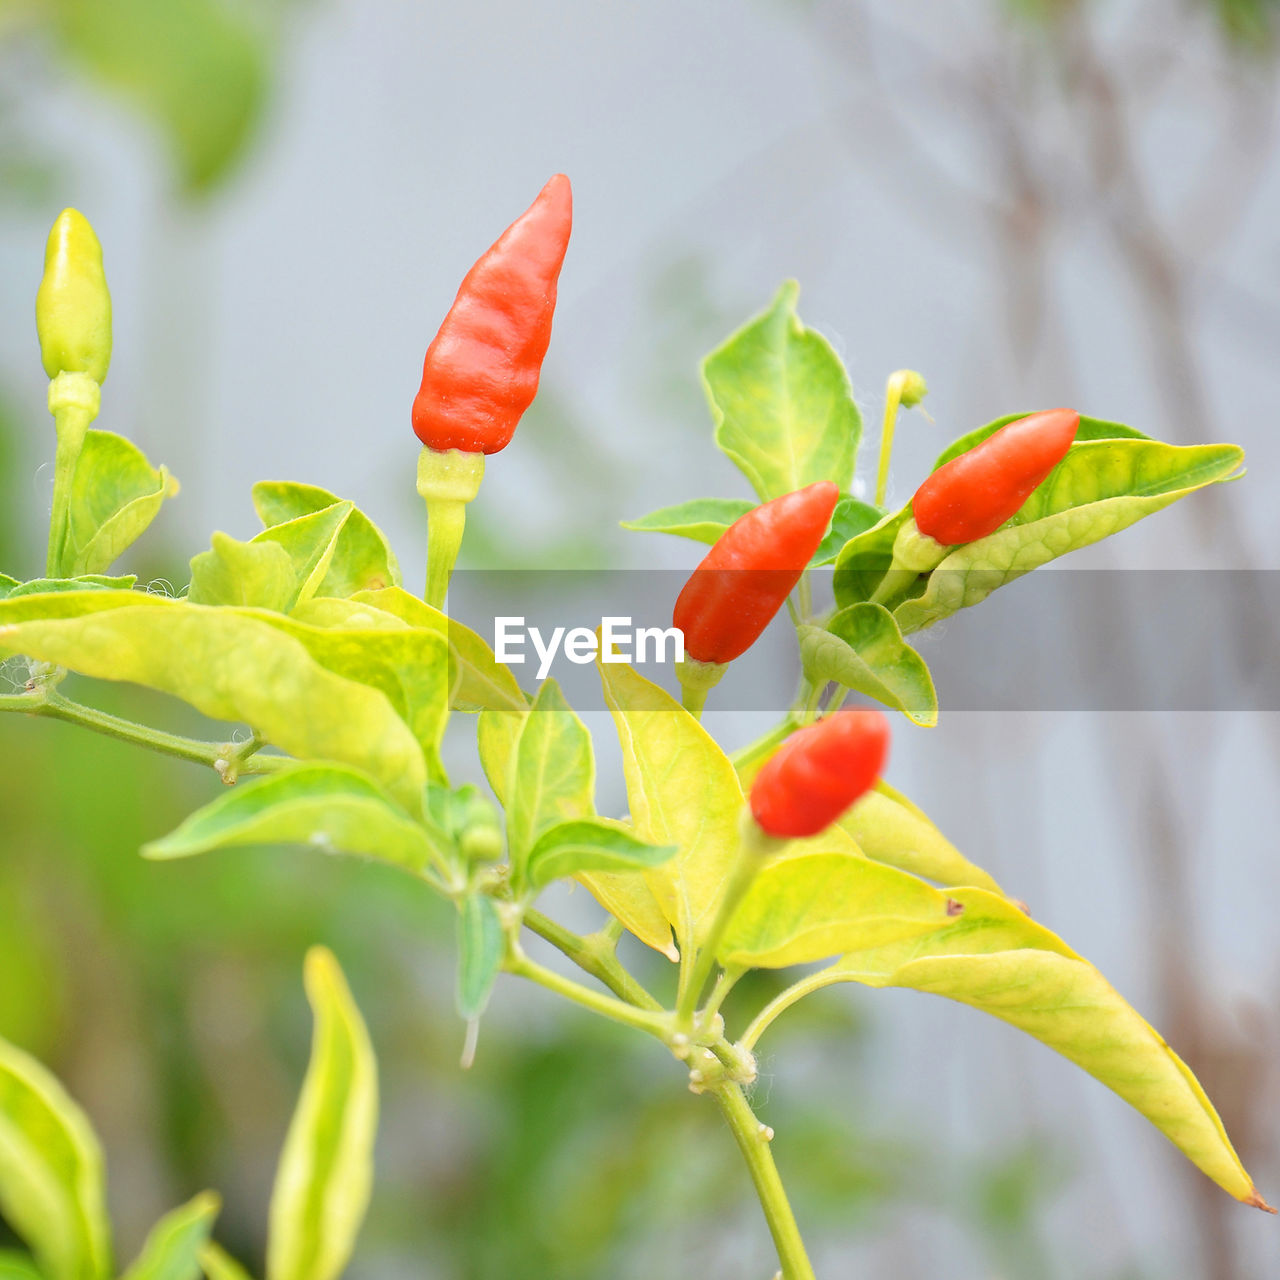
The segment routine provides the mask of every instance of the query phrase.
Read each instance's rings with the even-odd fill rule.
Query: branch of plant
[[[756,1015],[737,1042],[742,1049],[752,1052],[763,1034],[774,1020],[802,998],[831,984],[831,980],[824,970],[801,979],[781,992]]]
[[[640,1009],[614,996],[595,991],[532,960],[521,950],[516,940],[512,939],[505,965],[506,971],[525,978],[561,995],[582,1007],[618,1023],[641,1030],[670,1045],[673,1033],[671,1014],[661,1010]]]
[[[763,1210],[781,1263],[783,1280],[816,1280],[771,1151],[773,1131],[759,1121],[752,1109],[741,1086],[737,1082],[727,1081],[708,1090],[716,1100],[744,1159]]]
[[[255,737],[245,746],[234,748],[225,743],[208,742],[156,729],[75,702],[46,685],[15,695],[0,696],[0,712],[11,711],[69,722],[108,736],[214,769],[227,781],[235,781],[229,774],[234,761],[234,773],[263,774],[273,772],[289,763],[288,757],[253,755],[264,743]]]
[[[593,935],[584,936],[574,933],[536,910],[526,910],[522,921],[531,931],[548,942],[579,967],[605,985],[612,993],[634,1007],[658,1012],[663,1006],[631,974],[617,959],[613,949],[617,940],[608,927]]]

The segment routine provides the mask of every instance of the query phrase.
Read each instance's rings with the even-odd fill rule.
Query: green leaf
[[[87,1118],[51,1073],[29,1055],[0,1038],[0,1215],[27,1244],[46,1280],[104,1280],[112,1273],[110,1229],[106,1213],[102,1152]]]
[[[347,598],[315,597],[295,608],[290,615],[294,621],[313,627],[328,628],[405,630],[409,626],[402,619],[374,605]]]
[[[756,507],[756,503],[743,499],[704,498],[693,500],[659,509],[635,520],[620,522],[622,528],[634,531],[667,533],[707,544],[715,543],[728,526]]]
[[[373,857],[419,872],[431,862],[435,851],[423,828],[412,821],[380,786],[356,770],[336,765],[297,763],[257,780],[246,780],[190,816],[174,832],[143,847],[143,856],[158,860],[182,858],[217,849],[247,845],[300,844],[331,852]]]
[[[498,662],[489,646],[477,633],[399,587],[392,587],[381,590],[356,593],[353,600],[370,605],[398,617],[410,626],[436,631],[448,639],[457,678],[453,705],[463,710],[490,708],[497,711],[523,712],[528,707],[528,700],[508,667]]]
[[[349,1260],[369,1202],[373,1176],[372,1162],[378,1107],[376,1064],[365,1026],[335,958],[328,950],[316,946],[307,955],[304,978],[315,1021],[311,1060],[283,1150],[271,1199],[266,1280],[335,1280]]]
[[[458,969],[456,993],[456,1006],[461,1017],[469,1022],[479,1019],[486,1009],[505,955],[505,934],[497,908],[492,898],[484,894],[470,894],[462,901],[458,918]]]
[[[66,539],[58,558],[63,577],[103,573],[145,530],[157,514],[165,498],[177,493],[177,484],[164,467],[155,470],[134,443],[111,432],[89,430],[78,459],[70,490]]]
[[[998,588],[1065,553],[1098,542],[1204,486],[1230,478],[1242,464],[1243,452],[1235,445],[1175,446],[1144,439],[1112,439],[1073,444],[1067,455],[1007,525],[987,537],[954,549],[929,576],[924,593],[899,605],[893,614],[905,634],[920,630],[964,608],[979,603]]]
[[[861,856],[847,835],[838,829],[825,835],[823,842],[832,851],[792,854],[767,864],[757,875],[729,925],[717,956],[727,967],[776,968],[816,961],[853,949],[895,943],[944,929],[951,921],[948,896],[909,875]]]
[[[110,577],[103,575],[87,575],[74,578],[43,578],[17,584],[6,593],[0,593],[1,598],[17,598],[28,595],[95,590],[131,591],[137,580],[135,576]]]
[[[937,469],[955,457],[968,451],[1005,425],[1028,415],[1027,413],[1016,413],[1001,417],[974,430],[954,440],[935,461],[932,470]],[[1075,440],[1079,442],[1107,439],[1138,439],[1145,440],[1151,438],[1136,429],[1120,423],[1081,416]]]
[[[0,1250],[0,1280],[45,1280],[27,1255],[8,1250]]]
[[[364,682],[346,679],[315,660],[301,642],[263,619],[284,622],[278,615],[212,608],[135,593],[87,591],[0,601],[0,651],[53,662],[91,677],[132,682],[177,696],[214,720],[246,723],[267,742],[303,759],[320,759],[352,765],[382,782],[412,813],[418,809],[426,772],[421,746],[384,693]]]
[[[846,955],[824,974],[829,982],[852,981],[875,987],[905,987],[938,994],[985,1011],[1035,1037],[1101,1081],[1144,1115],[1207,1175],[1235,1197],[1258,1208],[1265,1206],[1231,1145],[1217,1114],[1187,1066],[1090,964],[1006,899],[976,888],[958,888],[951,895],[964,909],[945,929],[915,939]]]
[[[197,1280],[201,1272],[201,1253],[220,1208],[220,1198],[212,1192],[205,1192],[161,1219],[150,1233],[138,1258],[123,1275],[122,1280]]]
[[[566,820],[590,816],[594,811],[595,764],[590,736],[585,726],[568,705],[554,679],[544,680],[524,721],[511,758],[506,807],[508,844],[515,878],[519,881],[529,854],[540,835],[548,828]]]
[[[820,334],[803,326],[795,311],[800,286],[790,280],[782,286],[768,311],[741,328],[703,362],[703,380],[715,424],[717,445],[746,476],[762,500],[769,500],[821,480],[834,481],[842,491],[850,487],[862,423],[847,373],[832,347]]]
[[[486,778],[500,805],[506,809],[510,800],[511,765],[524,722],[524,715],[507,713],[486,709],[480,713],[477,722],[477,748]]]
[[[536,892],[556,879],[570,877],[585,872],[624,872],[641,870],[661,865],[679,851],[674,845],[656,846],[640,840],[625,826],[606,819],[595,818],[568,821],[549,828],[539,837],[528,856],[525,872],[530,888]]]
[[[886,514],[882,509],[845,494],[838,501],[833,513],[830,529],[810,561],[811,566],[821,566],[834,563],[848,541],[875,526]]]
[[[583,872],[576,877],[602,906],[640,940],[670,959],[678,961],[679,957],[672,944],[670,926],[642,874],[634,873]],[[501,804],[505,807],[509,801],[511,763],[523,724],[523,716],[486,710],[479,715],[477,726],[477,741],[481,762],[490,785]]]
[[[256,607],[277,612],[286,612],[298,597],[298,582],[289,553],[278,543],[241,542],[222,532],[216,531],[212,534],[210,550],[198,554],[190,561],[191,581],[187,597],[191,603]]]
[[[0,599],[6,598],[15,589],[22,585],[19,580],[4,574],[0,574]]]
[[[402,578],[396,557],[384,534],[364,512],[354,506],[341,531],[329,568],[316,594],[329,597],[349,597],[360,591],[401,586]],[[252,493],[255,510],[268,529],[325,509],[341,502],[337,496],[319,487],[285,482],[262,482],[254,486]]]
[[[114,0],[109,9],[89,2],[58,5],[59,30],[68,53],[96,79],[146,114],[165,137],[184,188],[191,193],[207,190],[222,178],[243,151],[264,103],[267,75],[267,59],[260,19],[213,0]]]
[[[201,1248],[199,1256],[201,1266],[207,1280],[251,1280],[249,1272],[214,1241],[209,1241]]]
[[[253,544],[272,543],[281,546],[289,556],[297,584],[290,608],[307,601],[317,594],[329,571],[337,552],[341,533],[355,509],[352,503],[340,501],[322,509],[266,529],[252,540]]]
[[[900,528],[912,517],[909,504],[898,511],[885,515],[876,524],[851,538],[836,555],[833,587],[837,605],[842,607],[869,600],[891,564],[894,543]]]
[[[860,603],[841,609],[827,622],[827,629],[803,624],[797,629],[802,666],[807,678],[817,686],[833,680],[905,713],[916,725],[933,726],[937,721],[938,707],[934,686],[926,663],[914,649],[905,642],[893,616],[880,604]]]
[[[970,861],[946,839],[926,815],[901,794],[880,780],[839,821],[839,825],[852,836],[867,857],[948,887],[972,886],[1003,895],[1003,890],[985,870]]]
[[[644,879],[684,950],[705,938],[720,899],[721,889],[739,853],[739,822],[744,800],[733,765],[703,727],[661,688],[642,677],[630,664],[598,663],[606,701],[613,716],[621,747],[632,824],[639,839],[654,845],[678,847],[679,855],[644,873]]]
[[[430,775],[439,781],[445,778],[439,752],[451,707],[449,652],[446,638],[437,632],[412,628],[389,628],[379,625],[359,629],[310,626],[291,617],[260,611],[244,612],[295,639],[318,664],[337,675],[381,691],[413,733],[422,749]]]

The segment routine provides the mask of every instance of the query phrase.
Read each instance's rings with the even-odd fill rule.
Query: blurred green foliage
[[[10,43],[44,41],[74,74],[136,108],[162,135],[181,192],[191,197],[206,194],[227,178],[244,155],[262,115],[269,88],[276,21],[284,0],[250,4],[221,0],[7,0],[0,8],[0,39]],[[0,151],[26,158],[34,191],[46,185],[24,149],[7,140]]]

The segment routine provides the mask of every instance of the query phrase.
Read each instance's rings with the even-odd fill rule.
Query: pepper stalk
[[[428,515],[428,562],[425,600],[438,610],[444,607],[451,576],[459,553],[465,529],[466,505],[476,497],[484,477],[485,453],[452,449],[441,452],[425,446],[420,453],[417,476],[417,490],[425,501]]]

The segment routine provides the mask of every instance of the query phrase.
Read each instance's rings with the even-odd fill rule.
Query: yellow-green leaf
[[[977,888],[957,888],[950,894],[964,909],[948,927],[923,937],[845,955],[823,974],[828,982],[851,981],[874,987],[904,987],[940,995],[976,1007],[1030,1034],[1097,1078],[1145,1116],[1198,1167],[1233,1196],[1256,1207],[1266,1207],[1232,1147],[1216,1111],[1188,1068],[1149,1024],[1115,991],[1095,968],[1007,899]]]
[[[377,1124],[378,1091],[375,1059],[363,1021],[334,956],[319,946],[308,952],[305,969],[306,988],[315,1019],[310,1065],[284,1146],[271,1200],[266,1280],[336,1280],[348,1263],[368,1206],[373,1180],[372,1156]]]
[[[339,501],[325,508],[267,528],[253,539],[253,543],[269,542],[280,545],[289,555],[297,583],[295,597],[290,603],[291,608],[310,599],[318,593],[327,576],[340,544],[340,538],[355,509],[351,502]]]
[[[421,746],[385,694],[367,683],[346,679],[317,662],[303,644],[263,618],[281,622],[279,615],[207,607],[126,592],[86,591],[0,601],[0,651],[49,661],[93,677],[137,683],[179,697],[215,720],[247,723],[268,742],[299,758],[327,760],[353,765],[382,782],[411,812],[418,808],[426,771]]]
[[[590,734],[562,695],[554,679],[544,680],[522,725],[511,761],[506,801],[508,848],[518,877],[536,840],[547,828],[571,819],[587,817],[594,813],[595,766]]]
[[[298,582],[291,557],[281,544],[270,542],[241,542],[222,532],[216,530],[211,537],[211,549],[194,556],[190,562],[191,580],[186,599],[196,604],[246,606],[281,612],[288,610],[298,596]]]
[[[251,1280],[249,1272],[214,1241],[208,1241],[200,1250],[199,1258],[206,1280]]]
[[[154,469],[136,445],[125,438],[110,432],[89,430],[77,461],[69,497],[66,536],[60,555],[61,572],[67,577],[103,573],[145,530],[157,514],[164,499],[177,493],[178,484],[163,466]]]
[[[471,710],[482,708],[521,712],[528,706],[528,701],[508,666],[498,662],[489,646],[477,633],[399,587],[392,587],[377,591],[358,592],[353,598],[357,602],[371,605],[401,619],[410,626],[436,631],[448,638],[453,662],[458,670],[454,703],[458,709]]]
[[[743,797],[732,763],[702,726],[662,689],[644,678],[628,663],[598,663],[606,700],[615,722],[622,752],[632,825],[640,839],[655,845],[676,845],[680,851],[677,856],[643,875],[683,950],[702,940],[711,923],[723,883],[737,856]]]
[[[121,1280],[198,1280],[201,1270],[201,1254],[220,1208],[220,1198],[213,1193],[205,1191],[183,1206],[172,1211],[159,1221],[149,1234],[138,1258],[125,1273]]]
[[[400,586],[401,576],[395,555],[385,536],[371,518],[354,506],[340,532],[328,570],[317,591],[320,596],[348,597],[359,591]],[[254,506],[265,527],[270,528],[325,509],[341,502],[337,496],[320,487],[288,482],[260,482],[252,490]]]
[[[1003,894],[1001,887],[985,870],[968,860],[937,828],[927,816],[898,791],[881,781],[839,819],[839,825],[852,836],[867,857],[948,887],[972,886]]]
[[[102,1153],[88,1120],[54,1076],[33,1057],[0,1039],[0,1214],[31,1250],[46,1280],[104,1280],[112,1274],[110,1228],[106,1213]]]
[[[0,1280],[45,1280],[28,1256],[11,1250],[0,1250]]]
[[[469,1022],[479,1019],[487,1007],[497,976],[501,969],[505,951],[505,935],[499,914],[492,898],[484,894],[469,894],[460,905],[457,926],[458,964],[456,991],[456,1006],[460,1016]]]
[[[801,625],[797,631],[802,665],[807,678],[818,687],[832,680],[903,712],[916,724],[931,727],[937,723],[938,705],[932,678],[924,659],[904,640],[893,615],[880,604],[865,602],[839,609],[824,627]]]
[[[245,780],[187,818],[174,832],[143,847],[143,856],[160,861],[181,858],[221,848],[270,844],[301,844],[327,852],[339,852],[377,858],[418,872],[427,867],[436,852],[422,827],[416,823],[373,780],[355,770],[331,764],[292,763],[261,779]]]
[[[732,919],[717,954],[726,966],[775,968],[817,961],[853,948],[879,946],[935,932],[949,924],[955,904],[942,892],[909,875],[861,856],[838,827],[823,842],[833,846],[832,852],[793,853],[762,867]]]
[[[834,481],[843,491],[850,487],[862,423],[845,368],[827,340],[802,324],[795,310],[800,287],[792,280],[782,286],[768,310],[736,332],[703,362],[703,380],[715,424],[717,445],[741,470],[764,501],[822,480]]]
[[[448,720],[451,697],[449,652],[446,638],[436,632],[409,627],[396,628],[378,624],[366,627],[311,626],[293,617],[263,611],[237,609],[236,614],[262,622],[296,640],[319,665],[337,675],[381,691],[417,739],[432,777],[440,780],[445,776],[440,759],[440,746]]]

